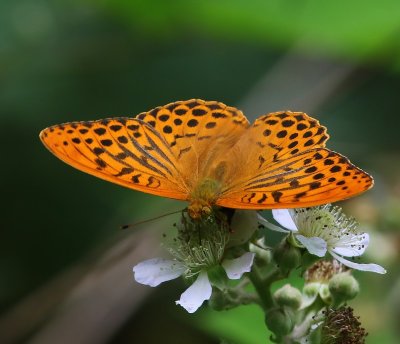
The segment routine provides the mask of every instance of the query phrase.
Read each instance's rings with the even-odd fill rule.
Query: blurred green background
[[[37,133],[46,126],[69,121],[133,115],[173,101],[194,98],[220,101],[241,108],[251,121],[263,113],[287,109],[307,112],[327,126],[331,136],[328,147],[340,152],[374,176],[376,184],[367,194],[341,204],[371,233],[372,241],[364,260],[385,265],[389,274],[356,273],[363,291],[351,304],[369,333],[367,343],[397,343],[400,335],[400,270],[399,266],[400,226],[400,4],[397,0],[363,1],[274,0],[166,1],[102,0],[98,1],[0,0],[0,139],[4,150],[1,165],[2,208],[0,250],[0,343],[218,343],[222,337],[235,343],[267,343],[262,313],[252,307],[243,307],[233,311],[217,313],[204,309],[196,315],[189,315],[173,304],[185,287],[179,280],[155,289],[138,286],[132,279],[131,267],[141,260],[156,256],[162,231],[167,231],[175,219],[171,216],[128,231],[119,231],[119,226],[183,208],[185,204],[121,188],[75,170],[53,157],[40,143]]]

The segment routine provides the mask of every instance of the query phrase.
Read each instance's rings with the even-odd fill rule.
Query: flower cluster
[[[259,304],[265,312],[265,324],[273,334],[272,340],[278,343],[308,343],[313,337],[326,338],[320,343],[329,343],[336,337],[353,343],[361,343],[366,334],[350,309],[343,306],[359,293],[359,284],[352,274],[353,269],[383,274],[387,271],[379,265],[355,262],[349,259],[362,256],[369,244],[369,235],[360,229],[356,221],[346,216],[339,207],[328,205],[310,208],[288,209],[273,209],[272,214],[277,224],[271,223],[255,211],[234,211],[233,217],[226,216],[224,212],[216,210],[206,218],[194,221],[186,214],[182,214],[181,221],[176,226],[177,232],[171,245],[167,247],[172,259],[154,258],[138,263],[133,269],[135,281],[153,287],[182,276],[190,285],[176,302],[188,312],[193,314],[206,300],[214,310],[223,310],[249,303]],[[301,290],[287,283],[272,294],[271,283],[284,279],[296,271],[300,272],[306,282]],[[284,237],[280,244],[273,247],[266,245],[269,233],[260,228],[266,228],[282,233]],[[247,288],[249,282],[253,284],[255,290]]]
[[[243,274],[250,271],[255,254],[251,252],[243,252],[237,258],[227,258],[227,247],[231,239],[238,240],[238,233],[252,233],[257,227],[257,218],[255,214],[249,218],[247,213],[236,215],[236,221],[241,222],[245,218],[248,227],[243,231],[238,230],[233,238],[230,238],[229,228],[225,227],[225,222],[220,222],[211,217],[204,223],[193,222],[184,215],[181,222],[178,226],[178,233],[175,247],[169,249],[170,253],[174,256],[173,260],[158,258],[150,259],[139,263],[133,269],[135,280],[140,283],[154,287],[164,282],[183,276],[187,279],[194,281],[192,285],[184,292],[176,303],[180,305],[190,313],[195,312],[205,301],[210,299],[212,292],[211,276],[216,287],[222,287],[215,275],[216,271],[220,273],[223,268],[222,277],[225,273],[228,279],[237,280],[241,278]]]

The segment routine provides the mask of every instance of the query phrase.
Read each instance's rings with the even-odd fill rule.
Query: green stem
[[[250,280],[254,286],[259,297],[262,305],[265,311],[273,307],[274,303],[271,292],[270,288],[272,283],[280,279],[280,271],[276,268],[269,273],[269,275],[264,278],[261,277],[259,270],[256,266],[253,266],[252,272],[248,275]]]

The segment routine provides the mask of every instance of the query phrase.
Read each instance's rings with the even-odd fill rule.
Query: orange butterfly
[[[119,117],[95,121],[73,122],[46,128],[39,135],[45,146],[60,159],[78,169],[98,177],[129,188],[165,197],[189,201],[189,214],[194,219],[210,213],[213,205],[242,209],[263,209],[309,207],[345,199],[365,191],[373,186],[373,179],[366,173],[350,163],[346,157],[324,148],[328,137],[326,130],[318,121],[301,112],[276,112],[261,116],[251,126],[241,111],[219,102],[192,99],[187,101],[180,101],[161,106],[132,118]]]

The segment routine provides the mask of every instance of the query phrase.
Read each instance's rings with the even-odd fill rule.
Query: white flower
[[[133,269],[135,280],[139,283],[155,287],[162,283],[176,278],[182,275],[188,270],[186,265],[180,261],[163,259],[159,258],[154,258],[138,263]],[[184,292],[176,303],[180,305],[190,313],[195,312],[205,301],[210,299],[212,292],[212,287],[208,277],[206,269],[202,269],[198,274],[197,278],[193,284]],[[245,272],[249,272],[253,263],[254,257],[254,253],[247,252],[240,257],[235,259],[226,259],[222,261],[221,265],[224,269],[229,279],[240,279]]]
[[[369,235],[358,230],[357,225],[354,219],[348,218],[344,215],[339,207],[333,207],[330,205],[318,206],[320,207],[292,209],[272,209],[274,219],[284,228],[273,225],[259,215],[259,222],[270,229],[282,232],[292,233],[295,237],[310,253],[323,258],[327,252],[333,257],[350,268],[365,271],[369,271],[383,274],[387,271],[382,267],[376,264],[361,264],[350,261],[342,257],[353,257],[362,255],[368,246],[369,242]]]

